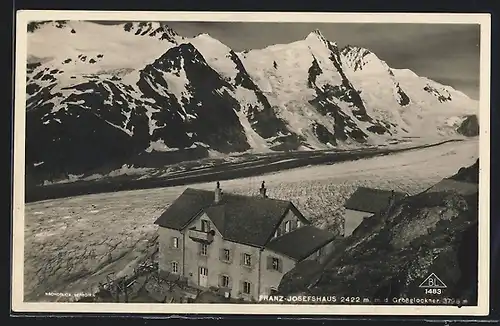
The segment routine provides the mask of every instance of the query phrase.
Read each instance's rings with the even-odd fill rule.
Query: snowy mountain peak
[[[168,26],[158,22],[126,22],[119,24],[106,24],[97,22],[79,21],[56,21],[52,22],[32,22],[28,28],[29,58],[29,63],[37,63],[46,64],[48,67],[40,67],[31,71],[34,78],[41,68],[47,68],[51,71],[58,71],[57,80],[63,86],[80,82],[89,78],[93,79],[108,78],[118,79],[127,78],[128,82],[135,83],[138,77],[136,72],[159,57],[170,48],[182,42],[183,38]]]
[[[211,40],[217,42],[221,43],[220,42],[220,41],[212,37],[210,34],[206,33],[200,33],[198,34],[193,38],[198,39],[202,39]]]
[[[327,47],[330,43],[323,35],[319,29],[315,29],[315,30],[308,34],[307,38],[306,36],[306,41],[310,43],[317,43],[319,40],[319,43]]]
[[[324,69],[331,70],[329,69],[337,70],[338,73],[342,75],[341,66],[341,62],[340,53],[336,43],[328,41],[318,29],[317,29],[310,33],[309,33],[305,40],[305,44],[306,44],[315,61],[321,66],[324,64],[327,65],[320,68]]]
[[[202,33],[189,40],[190,39],[185,40],[189,42],[200,48],[207,48],[206,50],[217,52],[217,48],[220,49],[224,49],[228,53],[231,49],[227,46],[218,40],[206,33]],[[213,49],[208,49],[211,48]]]
[[[163,23],[159,22],[129,22],[122,25],[124,30],[127,32],[135,33],[133,34],[136,35],[156,37],[162,40],[167,40],[173,43],[176,43],[176,39],[180,37],[174,30],[167,25]]]
[[[382,60],[375,54],[369,50],[365,48],[357,46],[348,45],[342,48],[340,52],[344,59],[344,63],[350,68],[354,71],[362,71],[369,73],[379,73],[388,74],[392,76],[392,72],[387,64]]]
[[[344,55],[349,54],[355,54],[358,56],[363,57],[372,53],[371,51],[365,48],[358,46],[350,45],[346,45],[346,46],[342,48],[340,52]]]
[[[409,69],[403,68],[404,69],[399,69],[393,68],[391,69],[392,73],[396,75],[396,77],[405,78],[417,78],[419,77],[416,73]]]
[[[64,20],[59,20],[55,21],[33,21],[27,24],[27,31],[30,33],[36,32],[34,31],[44,28],[48,28],[52,27],[54,28],[63,29],[67,27],[68,23],[68,21]]]
[[[323,39],[325,39],[325,38],[322,33],[319,29],[316,29],[312,31],[311,34],[314,34]]]

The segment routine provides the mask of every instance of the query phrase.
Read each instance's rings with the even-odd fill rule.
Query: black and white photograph
[[[489,239],[489,71],[489,15],[474,14],[432,16],[368,14],[364,15],[259,13],[106,13],[23,11],[17,17],[13,263],[13,308],[20,311],[200,313],[357,314],[487,314]]]

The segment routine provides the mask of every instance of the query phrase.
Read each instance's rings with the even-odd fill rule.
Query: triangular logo
[[[447,287],[443,281],[433,273],[432,273],[418,286],[421,288],[447,288]]]

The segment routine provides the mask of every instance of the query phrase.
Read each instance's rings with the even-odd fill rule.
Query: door
[[[199,285],[202,287],[208,287],[208,269],[204,267],[200,267],[199,270]]]

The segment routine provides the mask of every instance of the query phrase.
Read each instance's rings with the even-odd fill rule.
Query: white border
[[[489,311],[489,258],[490,254],[489,229],[490,214],[489,210],[490,142],[490,65],[491,21],[490,14],[473,14],[361,13],[324,13],[222,12],[138,12],[102,11],[17,11],[16,52],[14,128],[14,170],[13,213],[12,308],[13,312],[120,313],[193,314],[265,314],[288,315],[452,315],[487,315]],[[304,305],[236,304],[150,304],[118,303],[29,303],[23,302],[24,226],[25,113],[26,93],[25,87],[27,51],[27,39],[26,24],[33,20],[98,20],[149,21],[276,22],[385,23],[481,24],[480,101],[480,155],[479,234],[478,307],[419,306],[399,305],[395,306],[343,305]]]

